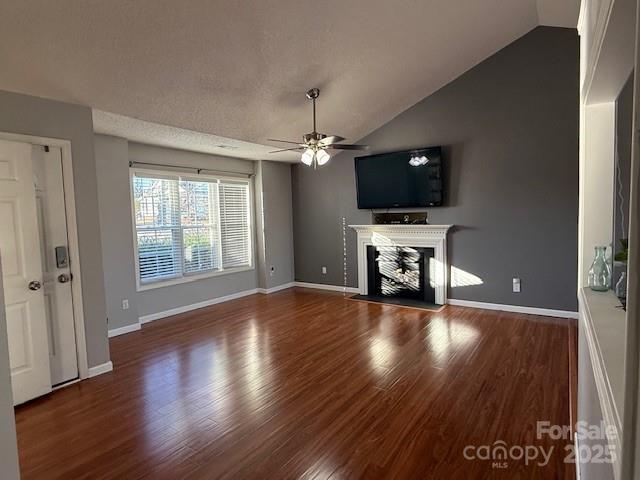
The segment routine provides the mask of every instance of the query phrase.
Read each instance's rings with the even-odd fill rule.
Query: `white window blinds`
[[[245,264],[247,252],[249,251],[249,213],[246,207],[248,203],[248,185],[225,183],[220,183],[220,203],[222,255],[222,263],[224,268],[236,267]]]
[[[251,265],[251,220],[249,186],[247,182],[208,178],[192,178],[136,171],[132,181],[138,261],[139,283],[143,284],[209,272],[214,272]]]
[[[207,182],[187,180],[180,180],[181,217],[184,272],[189,273],[203,272],[220,268],[220,249],[218,215],[218,184],[213,182]]]
[[[180,231],[178,179],[154,176],[150,176],[145,178],[135,177],[133,182],[136,232],[138,248],[138,263],[140,280],[173,278],[180,275],[181,252],[180,241]]]

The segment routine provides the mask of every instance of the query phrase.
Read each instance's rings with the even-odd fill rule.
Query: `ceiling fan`
[[[306,97],[313,102],[313,132],[303,135],[303,143],[291,141],[274,139],[267,139],[270,141],[298,145],[295,147],[273,151],[268,153],[277,153],[289,151],[302,151],[301,162],[308,166],[313,165],[314,169],[327,163],[331,157],[327,150],[363,150],[369,147],[365,145],[343,144],[339,143],[345,138],[335,135],[328,135],[316,132],[316,101],[320,92],[318,88],[312,88],[306,92]]]

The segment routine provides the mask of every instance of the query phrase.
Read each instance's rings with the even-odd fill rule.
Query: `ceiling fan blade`
[[[345,138],[336,135],[332,135],[324,138],[318,142],[321,146],[326,146],[345,140]]]
[[[267,139],[267,141],[276,142],[287,143],[291,144],[300,145],[300,142],[291,141],[276,139]]]
[[[340,150],[365,150],[369,148],[369,146],[367,145],[342,144],[341,144],[337,143],[339,144],[332,144],[327,146],[326,148]]]
[[[283,152],[292,151],[302,151],[306,149],[307,148],[299,147],[293,147],[295,148],[290,148],[273,151],[267,152],[270,154]]]

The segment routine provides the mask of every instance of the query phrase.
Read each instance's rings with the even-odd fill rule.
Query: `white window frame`
[[[134,259],[137,291],[144,291],[221,276],[247,271],[255,270],[254,245],[255,218],[254,195],[254,187],[252,178],[246,178],[230,176],[210,175],[201,174],[195,175],[183,172],[167,170],[146,168],[138,168],[130,167],[129,172],[129,183],[132,231],[132,237],[134,249]],[[238,183],[246,183],[248,187],[249,229],[248,235],[249,243],[249,265],[239,267],[225,268],[221,265],[219,270],[200,273],[183,273],[178,277],[141,283],[140,278],[136,218],[133,184],[133,179],[136,174],[145,175],[163,175],[172,176],[191,181],[206,180],[228,181]]]

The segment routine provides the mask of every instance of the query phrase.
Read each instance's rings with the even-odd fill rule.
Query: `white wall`
[[[594,247],[599,246],[609,246],[613,238],[614,188],[615,148],[615,125],[616,111],[615,102],[584,106],[584,145],[581,185],[581,219],[582,229],[580,233],[579,272],[579,279],[580,287],[586,286],[588,271],[594,258]]]

